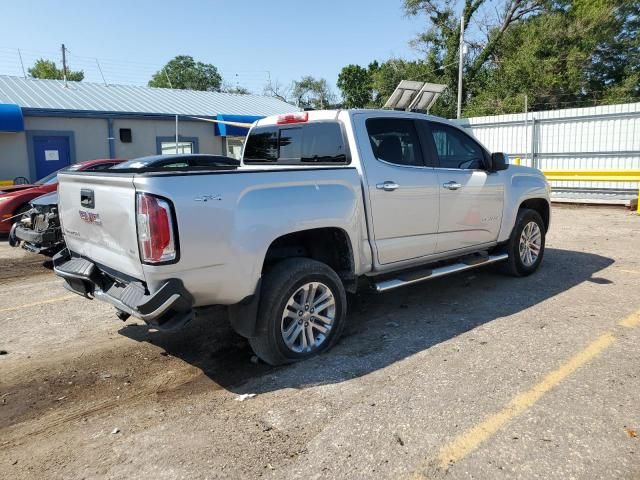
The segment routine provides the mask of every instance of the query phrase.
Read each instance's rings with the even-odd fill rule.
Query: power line
[[[76,54],[65,47],[67,64],[67,69],[82,70],[85,74],[85,81],[108,84],[115,83],[138,85],[146,85],[153,75],[163,71],[163,65],[146,62],[131,60],[100,58]],[[40,50],[26,50],[10,47],[0,46],[0,73],[18,76],[26,76],[25,63],[30,65],[40,58],[59,58],[60,52]],[[219,74],[228,82],[234,85],[246,88],[250,91],[261,93],[269,78],[269,70],[223,68],[217,67]]]

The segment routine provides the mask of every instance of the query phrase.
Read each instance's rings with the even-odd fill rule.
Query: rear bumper
[[[137,280],[122,280],[107,273],[94,263],[84,258],[71,256],[69,250],[65,249],[53,257],[54,269],[55,273],[66,281],[65,287],[69,290],[90,299],[95,298],[111,304],[119,310],[140,319],[157,328],[164,330],[173,330],[181,327],[193,318],[193,298],[185,288],[180,279],[169,279],[153,293],[147,292],[145,285]]]

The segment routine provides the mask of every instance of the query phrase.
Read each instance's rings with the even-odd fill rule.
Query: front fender
[[[542,173],[534,169],[524,167],[520,167],[511,177],[505,193],[505,209],[501,225],[500,234],[498,240],[499,243],[507,241],[515,224],[519,208],[526,201],[532,199],[544,199],[550,207],[549,187],[548,183]]]

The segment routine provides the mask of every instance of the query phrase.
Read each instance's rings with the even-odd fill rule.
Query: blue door
[[[70,146],[69,137],[65,136],[33,136],[33,145],[37,180],[70,164],[71,163],[70,152]]]

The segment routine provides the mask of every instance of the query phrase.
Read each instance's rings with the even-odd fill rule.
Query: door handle
[[[462,186],[461,184],[454,181],[449,181],[451,182],[445,183],[444,182],[443,187],[450,190],[456,190],[462,188]]]
[[[399,188],[398,184],[392,181],[384,181],[386,182],[376,184],[376,188],[378,189],[386,191],[393,191]]]

